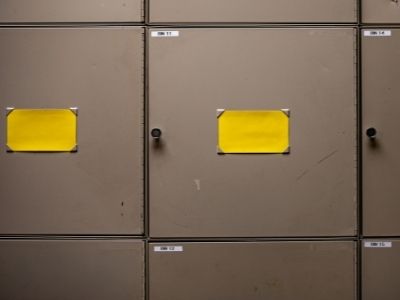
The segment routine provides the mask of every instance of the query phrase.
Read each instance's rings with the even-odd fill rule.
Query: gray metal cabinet
[[[303,300],[315,299],[324,300],[356,300],[356,243],[350,242],[264,242],[242,243],[151,243],[149,247],[149,300],[182,300],[186,299],[199,300],[207,299],[212,300],[228,299],[237,300],[259,300],[263,299],[286,300],[298,299]]]
[[[114,28],[0,28],[0,104],[0,138],[2,150],[0,154],[0,234],[132,234],[139,235],[143,233],[143,59],[143,28],[112,27]],[[14,107],[18,109],[60,109],[78,107],[78,151],[73,153],[29,152],[6,153],[6,107]]]
[[[143,22],[144,6],[143,0],[0,0],[0,23],[4,23],[8,22],[13,23],[19,22],[23,23],[32,22],[40,22],[44,23],[49,22]]]
[[[203,22],[234,23],[238,22],[255,23],[275,22],[280,23],[331,23],[356,22],[357,18],[357,0],[292,0],[288,1],[274,0],[165,0],[151,0],[149,3],[149,14],[151,23],[175,23],[184,22],[188,23]]]
[[[362,22],[367,23],[400,23],[400,3],[396,0],[361,0],[362,8]]]
[[[356,234],[356,36],[354,28],[328,29],[317,28],[275,29],[169,29],[150,29],[149,40],[149,130],[161,129],[161,139],[150,138],[150,234],[154,237],[208,237],[305,236],[351,236]],[[217,109],[244,110],[269,110],[290,109],[290,154],[231,154],[221,155],[217,153]]]
[[[107,300],[111,299],[118,300],[144,300],[144,243],[140,241],[116,240],[112,241],[100,240],[1,240],[0,245],[0,298],[9,300],[13,299],[24,300],[40,299],[45,300],[85,300],[90,299]]]
[[[397,58],[400,52],[400,29],[392,29],[383,28],[379,29],[363,29],[362,46],[363,114],[363,207],[364,221],[363,228],[365,236],[400,236],[400,222],[399,217],[400,207],[398,199],[398,183],[400,176],[400,160],[398,156],[398,148],[400,144],[400,139],[398,131],[399,123],[398,111],[400,110],[400,104],[398,100],[400,95],[400,88],[398,81],[400,74],[400,64]]]
[[[377,300],[381,299],[390,300],[396,300],[400,298],[400,287],[398,281],[400,274],[400,240],[382,240],[366,240],[363,242],[362,259],[362,265],[363,269],[362,274],[362,299],[367,300]]]

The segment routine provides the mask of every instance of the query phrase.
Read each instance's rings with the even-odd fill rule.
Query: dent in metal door
[[[66,300],[83,300],[90,299],[107,300],[111,299],[120,300],[144,300],[144,242],[138,241],[116,240],[112,241],[100,240],[55,240],[51,241],[39,240],[2,240],[0,244],[0,298],[26,300],[36,299],[47,300],[61,299]]]
[[[356,250],[355,242],[268,242],[246,243],[181,243],[167,244],[151,243],[149,249],[149,300],[167,300],[171,299],[180,300],[188,299],[197,300],[205,299],[212,300],[228,299],[237,300],[259,300],[264,299],[287,300],[297,299],[302,300],[316,299],[325,300],[355,300],[356,296]]]
[[[369,300],[385,299],[386,300],[396,300],[400,298],[400,288],[398,283],[398,279],[400,275],[400,241],[396,240],[381,239],[377,240],[364,240],[363,244],[362,255],[362,299]]]
[[[0,79],[0,138],[2,151],[0,151],[0,234],[131,234],[140,235],[143,231],[143,141],[143,28],[52,28],[0,29]],[[6,107],[18,109],[63,109],[71,107],[78,107],[77,136],[78,148],[76,153],[26,152],[6,153]]]
[[[273,22],[280,23],[327,23],[356,22],[357,18],[357,0],[292,0],[288,1],[274,0],[166,0],[151,0],[149,4],[150,23],[172,23],[217,22],[234,23],[238,22],[253,23],[269,23]]]
[[[399,1],[395,0],[361,0],[362,8],[362,22],[367,23],[400,23],[400,5]]]
[[[399,217],[400,207],[398,199],[398,178],[400,178],[400,159],[398,155],[400,140],[398,130],[400,122],[398,112],[400,108],[399,100],[400,90],[398,79],[400,75],[400,65],[397,58],[400,50],[400,29],[392,29],[383,28],[379,29],[367,29],[363,31],[362,43],[363,113],[363,212],[363,230],[365,236],[400,236],[400,224]],[[370,34],[375,31],[375,35]]]
[[[144,5],[143,0],[0,0],[0,23],[15,23],[20,22],[24,23],[35,22],[128,22],[143,22],[143,17]]]
[[[150,133],[154,135],[150,140],[150,232],[153,237],[310,236],[348,236],[356,234],[356,165],[355,32],[352,28],[332,29],[164,29],[151,30],[149,40],[149,85]],[[237,154],[217,155],[217,109],[236,110],[290,110],[290,153],[286,155],[278,154]]]

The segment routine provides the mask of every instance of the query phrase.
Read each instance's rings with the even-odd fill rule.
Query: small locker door
[[[14,23],[18,22],[22,23],[39,22],[43,23],[50,22],[143,22],[143,0],[0,0],[0,23]]]
[[[367,300],[378,300],[382,299],[389,300],[396,300],[400,299],[400,288],[399,284],[400,270],[400,241],[396,240],[365,240],[363,244],[362,257],[362,299]]]
[[[352,28],[332,29],[250,29],[185,29],[151,30],[149,39],[150,189],[150,229],[152,237],[315,236],[350,236],[356,233],[356,120],[355,32]]]
[[[325,300],[356,300],[356,279],[355,242],[258,242],[256,243],[203,243],[151,244],[149,248],[149,300],[182,300],[186,299],[197,300],[219,300],[223,299],[240,300],[263,300],[267,299],[282,300],[308,300],[312,299]]]
[[[149,3],[150,8],[149,10],[150,22],[155,23],[174,23],[178,22],[187,23],[207,22],[216,23],[235,23],[239,22],[248,23],[270,23],[274,22],[279,23],[331,23],[356,22],[357,18],[357,0],[289,0],[287,1],[277,0],[176,0],[151,0]]]
[[[33,300],[31,299],[50,300],[58,299],[67,300],[85,300],[89,299],[106,300],[144,300],[144,243],[140,241],[116,240],[112,241],[100,240],[56,240],[52,241],[38,240],[2,240],[0,244],[0,298],[4,299]]]
[[[398,155],[398,150],[400,143],[400,137],[398,131],[400,125],[398,113],[400,109],[400,88],[398,81],[400,74],[400,63],[398,59],[400,51],[400,29],[364,29],[362,41],[363,114],[363,201],[364,219],[363,230],[365,236],[400,236],[400,221],[398,216],[400,211],[400,204],[398,200],[398,190],[400,174],[400,159]]]
[[[400,4],[398,0],[361,0],[362,8],[362,23],[400,23]]]
[[[143,28],[30,28],[0,29],[0,111],[0,148],[0,234],[142,234],[143,192]]]

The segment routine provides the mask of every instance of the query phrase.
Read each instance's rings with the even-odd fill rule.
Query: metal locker
[[[390,300],[396,300],[400,298],[400,288],[398,283],[398,279],[400,275],[400,241],[396,240],[366,240],[363,242],[362,259],[362,299],[367,300],[377,300],[381,299]]]
[[[351,236],[356,234],[356,63],[355,32],[354,28],[328,29],[319,28],[221,29],[169,29],[150,29],[149,46],[149,105],[150,145],[150,233],[152,237],[246,237],[269,236]],[[217,109],[236,110],[269,110],[290,109],[290,154],[217,154]]]
[[[0,139],[1,143],[0,160],[0,234],[126,234],[139,235],[143,233],[143,59],[143,28],[117,27],[105,28],[6,28],[0,29],[0,109]],[[77,107],[77,132],[78,152],[28,151],[5,152],[9,137],[14,136],[9,127],[9,116],[6,112],[7,107],[35,112],[48,110],[57,110]],[[21,134],[25,134],[34,120],[45,120],[40,116],[30,120],[27,126],[17,129]],[[58,123],[58,118],[51,123],[52,128]]]
[[[235,300],[259,300],[263,299],[286,300],[298,299],[303,300],[315,299],[326,300],[356,300],[356,244],[350,241],[346,242],[305,242],[278,242],[224,243],[151,243],[149,249],[149,300],[182,300],[186,299],[199,300],[205,299],[212,300],[228,299]]]
[[[143,241],[122,240],[2,240],[0,244],[0,299],[7,299],[30,300],[34,299],[49,300],[59,299],[66,300],[85,300],[90,299],[107,300],[111,299],[118,300],[144,300],[144,245]]]
[[[14,23],[21,22],[23,23],[40,22],[44,23],[49,22],[143,22],[143,17],[144,5],[143,0],[0,0],[0,23]]]
[[[379,29],[364,29],[362,40],[362,64],[363,128],[363,233],[367,236],[400,236],[400,222],[398,216],[400,209],[398,201],[398,179],[400,175],[400,160],[398,156],[397,149],[400,144],[400,139],[398,132],[399,123],[398,119],[400,88],[397,80],[400,75],[400,64],[397,58],[400,51],[400,29],[392,29],[383,28]]]
[[[150,22],[155,23],[195,23],[199,22],[224,23],[273,23],[348,23],[357,21],[357,0],[337,0],[333,1],[327,0],[292,0],[288,1],[274,0],[254,0],[250,1],[246,0],[151,0],[149,3],[149,12]]]
[[[400,3],[396,0],[361,0],[362,10],[362,22],[367,23],[400,23]]]

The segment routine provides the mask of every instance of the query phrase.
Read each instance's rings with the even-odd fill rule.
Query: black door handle
[[[156,141],[160,140],[160,139],[162,135],[162,130],[158,128],[153,128],[151,131],[151,135]]]
[[[368,128],[366,131],[366,136],[367,134],[368,138],[373,139],[375,139],[377,135],[377,130],[375,128],[371,127],[372,128]]]

